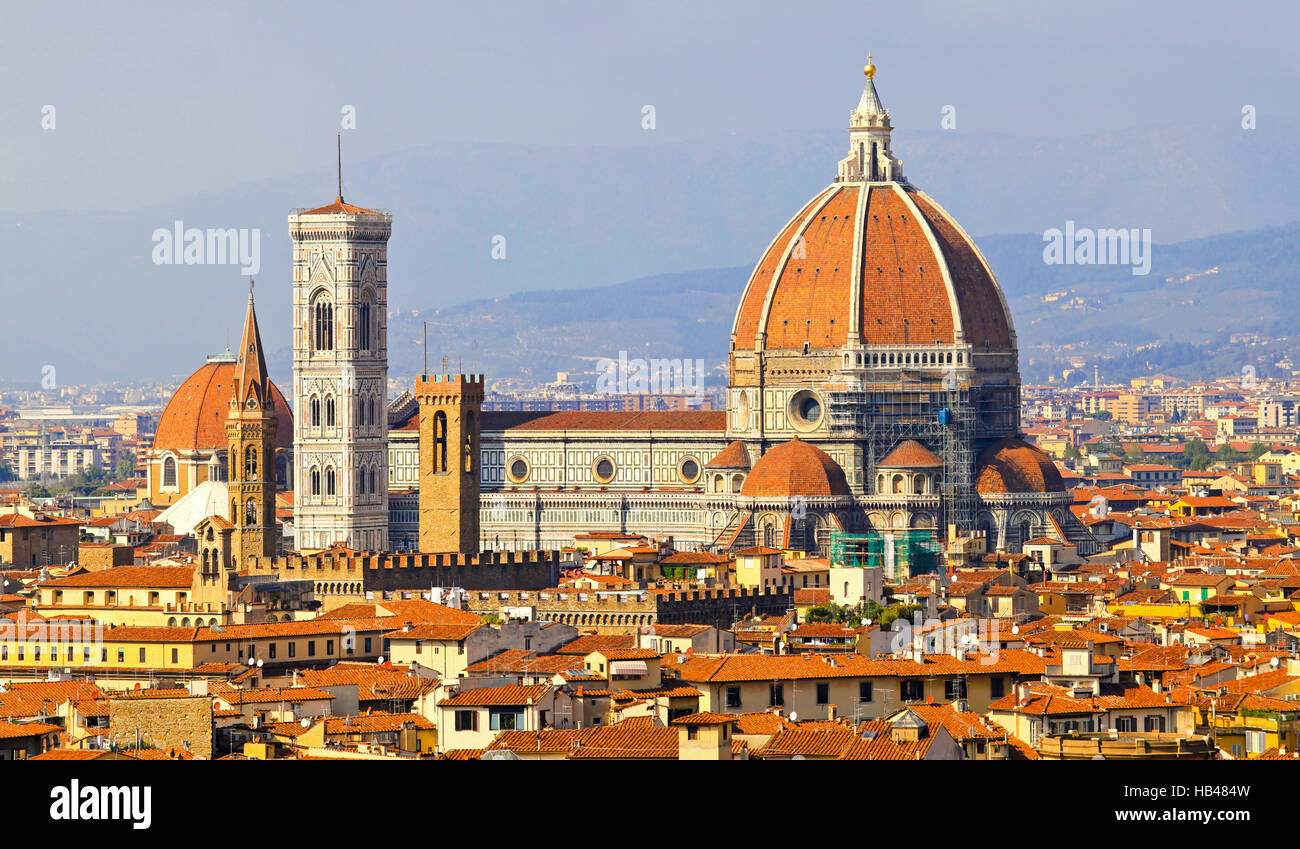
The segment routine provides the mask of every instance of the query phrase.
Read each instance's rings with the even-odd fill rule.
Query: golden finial
[[[864,69],[864,74],[868,79],[872,79],[876,71],[874,64],[872,64],[872,54],[868,53],[868,62]]]

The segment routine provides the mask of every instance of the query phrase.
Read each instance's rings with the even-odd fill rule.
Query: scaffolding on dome
[[[895,582],[919,574],[933,573],[939,570],[941,559],[941,547],[936,539],[934,529],[915,529],[911,530],[889,530],[854,533],[836,530],[830,534],[830,564],[836,566],[881,568],[884,581]]]
[[[915,439],[937,451],[944,463],[941,485],[941,529],[954,524],[959,530],[972,530],[976,527],[975,466],[973,447],[977,421],[998,422],[1012,419],[1011,397],[995,391],[973,393],[968,380],[950,372],[941,380],[907,379],[867,383],[859,388],[838,389],[828,393],[828,409],[832,433],[863,442],[865,486],[872,488],[878,461],[902,440]]]

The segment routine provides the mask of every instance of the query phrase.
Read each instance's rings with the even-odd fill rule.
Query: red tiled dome
[[[154,449],[181,452],[224,449],[227,443],[226,422],[235,383],[236,362],[207,362],[181,384],[170,399],[159,421],[154,441]],[[272,382],[269,386],[273,398],[277,416],[276,443],[277,448],[293,449],[293,421],[289,406],[277,387]]]
[[[1013,347],[1013,326],[996,280],[971,239],[937,203],[908,183],[835,183],[820,193],[787,224],[760,259],[745,290],[732,329],[736,349],[755,349],[758,334],[766,334],[762,346],[766,350],[839,347],[850,341],[871,345],[955,343],[959,335],[966,344],[1002,349]]]
[[[928,468],[941,467],[945,464],[938,456],[916,440],[905,440],[897,445],[886,457],[877,463],[878,468]]]
[[[977,462],[977,492],[985,494],[1032,493],[1053,493],[1066,491],[1061,474],[1049,456],[1040,449],[1017,438],[1008,437],[992,444],[982,451]]]
[[[742,484],[741,495],[746,497],[835,496],[850,494],[845,474],[840,466],[824,451],[797,438],[776,446],[760,458]]]
[[[731,442],[727,447],[706,464],[706,468],[736,468],[749,469],[751,464],[748,451],[743,441],[736,440]]]

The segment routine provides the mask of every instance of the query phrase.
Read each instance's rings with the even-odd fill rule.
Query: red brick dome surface
[[[758,333],[764,333],[766,350],[838,347],[851,340],[869,345],[953,344],[960,329],[965,343],[999,349],[1012,347],[1012,325],[996,281],[973,242],[936,202],[907,183],[834,184],[817,195],[783,228],[757,264],[740,303],[732,330],[737,349],[754,348]]]
[[[170,450],[178,452],[225,449],[227,443],[226,424],[230,401],[234,392],[236,362],[209,362],[197,370],[177,388],[160,417],[154,441],[154,451]],[[293,419],[288,403],[272,382],[270,388],[277,416],[276,443],[277,448],[293,449]]]
[[[742,484],[741,495],[746,497],[837,496],[850,494],[844,471],[825,451],[796,438],[772,448],[758,460]]]
[[[1061,474],[1049,456],[1040,449],[1014,437],[1008,437],[991,444],[978,457],[976,489],[980,494],[1055,493],[1067,491]]]

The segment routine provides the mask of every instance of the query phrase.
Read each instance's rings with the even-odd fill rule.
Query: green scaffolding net
[[[859,533],[832,531],[830,542],[830,561],[833,566],[864,567],[879,567],[885,581],[898,581],[914,575],[937,572],[941,562],[941,550],[933,529],[874,531]]]

